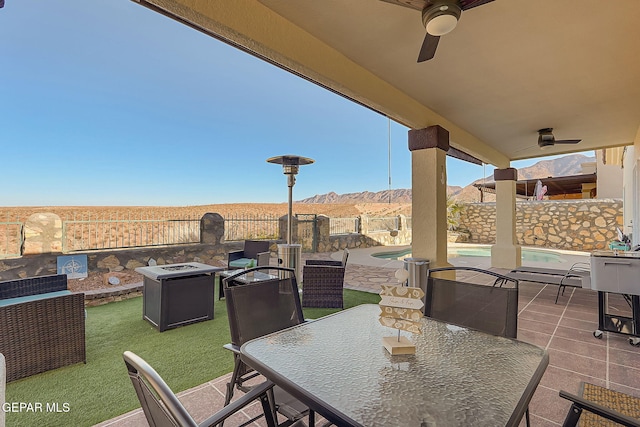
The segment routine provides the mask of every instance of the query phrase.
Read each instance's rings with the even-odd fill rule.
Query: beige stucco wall
[[[623,198],[623,168],[619,165],[611,164],[611,162],[604,164],[603,159],[602,150],[596,150],[597,168],[597,199],[619,199]]]

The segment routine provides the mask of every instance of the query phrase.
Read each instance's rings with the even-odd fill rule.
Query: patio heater
[[[292,191],[295,184],[295,176],[298,172],[300,166],[314,163],[314,159],[293,155],[284,155],[269,158],[266,162],[277,164],[281,164],[283,168],[283,173],[287,176],[288,194],[287,240],[287,244],[278,244],[278,263],[285,267],[294,269],[296,277],[299,281],[301,277],[301,244],[292,244]]]

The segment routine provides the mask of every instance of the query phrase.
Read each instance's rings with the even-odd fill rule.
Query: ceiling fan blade
[[[582,139],[573,139],[571,140],[555,140],[555,144],[576,144],[582,141],[580,140]]]
[[[427,1],[425,0],[380,0],[389,3],[406,7],[416,10],[421,11],[426,7]]]
[[[459,4],[461,9],[463,10],[467,10],[475,7],[480,6],[493,1],[494,0],[459,0]]]
[[[434,36],[427,33],[423,42],[417,61],[418,63],[426,61],[431,59],[434,57],[438,44],[440,36]]]

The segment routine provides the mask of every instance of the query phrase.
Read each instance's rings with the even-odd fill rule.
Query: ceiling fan
[[[553,134],[553,128],[545,128],[537,130],[539,134],[538,141],[538,146],[542,149],[550,147],[556,144],[576,144],[582,141],[580,139],[560,140],[556,140]]]
[[[386,2],[411,8],[422,12],[422,20],[427,32],[420,51],[417,62],[419,63],[432,59],[436,51],[440,36],[447,34],[455,28],[462,12],[469,9],[491,2],[492,0],[381,0]]]

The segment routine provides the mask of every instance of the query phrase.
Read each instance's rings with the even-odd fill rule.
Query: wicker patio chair
[[[583,382],[580,386],[580,396],[576,396],[563,391],[559,392],[560,397],[570,400],[572,403],[562,427],[575,427],[580,420],[580,426],[587,427],[623,425],[630,427],[640,427],[640,398],[588,383]]]
[[[254,266],[268,266],[270,257],[270,242],[263,240],[244,240],[244,250],[230,251],[228,254],[228,270],[246,268],[253,259],[254,263]]]
[[[67,275],[53,275],[0,282],[0,352],[6,357],[7,382],[65,366],[86,361],[85,334],[85,310],[83,293],[72,293],[67,290]]]
[[[128,372],[146,418],[151,427],[176,426],[184,427],[207,426],[214,426],[240,411],[256,400],[260,400],[268,426],[272,427],[276,426],[267,397],[267,392],[273,387],[273,383],[267,381],[258,385],[242,397],[214,414],[201,423],[197,423],[160,376],[146,361],[130,351],[125,351],[123,356]],[[243,425],[248,424],[257,418],[255,418]]]
[[[307,260],[303,268],[303,282],[302,307],[327,308],[343,308],[343,290],[346,265],[350,251],[344,249],[342,261],[328,260]]]

